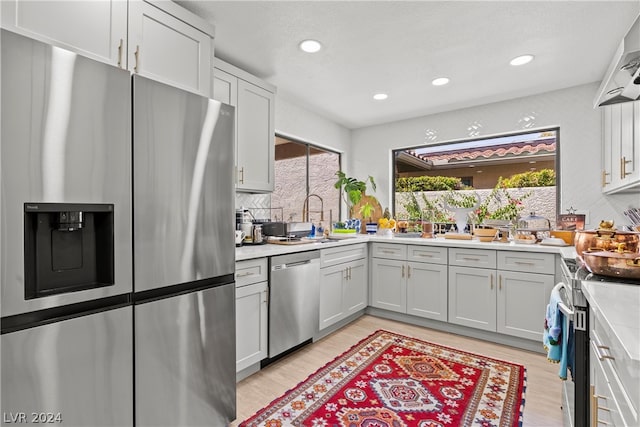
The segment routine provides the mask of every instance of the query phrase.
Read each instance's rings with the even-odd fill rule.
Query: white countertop
[[[437,246],[518,251],[551,253],[558,254],[564,257],[574,252],[574,246],[547,246],[539,244],[519,244],[512,242],[507,243],[493,242],[482,242],[473,239],[469,240],[447,239],[440,237],[435,238],[403,237],[394,236],[390,237],[385,237],[373,235],[358,235],[360,236],[322,243],[315,242],[293,245],[264,244],[260,245],[247,245],[236,248],[236,260],[238,261],[257,258],[275,256],[283,254],[314,250],[359,243],[375,242]]]
[[[624,284],[609,282],[582,281],[582,290],[592,308],[600,313],[601,317],[604,321],[610,335],[618,340],[619,344],[624,348],[629,358],[640,363],[640,285]]]

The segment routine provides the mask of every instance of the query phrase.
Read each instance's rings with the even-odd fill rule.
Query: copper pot
[[[618,250],[620,251],[610,251],[584,252],[582,256],[584,261],[591,272],[606,276],[640,280],[640,253]]]
[[[640,233],[634,232],[619,231],[614,229],[607,229],[601,228],[596,230],[592,230],[576,231],[574,242],[575,248],[578,256],[582,256],[586,252],[609,251],[618,249],[620,244],[624,244],[624,250],[637,253],[638,251],[640,239]]]

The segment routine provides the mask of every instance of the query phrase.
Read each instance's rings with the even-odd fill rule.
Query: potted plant
[[[344,172],[339,170],[335,173],[338,178],[334,185],[335,188],[341,190],[342,197],[347,205],[349,218],[353,218],[354,214],[353,210],[356,205],[361,202],[366,195],[367,182],[375,192],[376,188],[376,184],[374,179],[371,175],[365,180],[359,180],[353,177],[348,177]],[[364,204],[360,208],[358,212],[364,220],[368,219],[371,223],[373,213],[375,208],[371,201],[377,202],[374,196],[369,196]]]

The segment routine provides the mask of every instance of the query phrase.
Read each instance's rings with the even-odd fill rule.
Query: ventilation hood
[[[622,41],[617,49],[613,60],[597,93],[594,103],[594,107],[633,101],[640,99],[640,15],[639,15]]]

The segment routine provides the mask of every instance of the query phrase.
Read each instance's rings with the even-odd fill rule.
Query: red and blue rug
[[[240,424],[240,427],[282,427],[286,426],[331,427],[382,427],[521,426],[525,399],[526,371],[524,366],[423,341],[383,330],[379,330],[312,374],[304,381]]]

